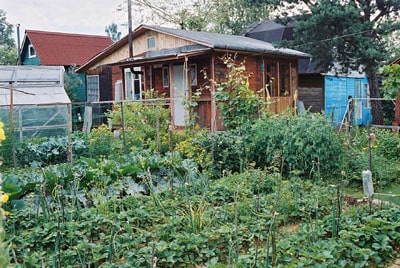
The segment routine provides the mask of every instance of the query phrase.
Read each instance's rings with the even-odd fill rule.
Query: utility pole
[[[133,56],[133,49],[132,32],[132,25],[131,6],[131,0],[128,0],[128,31],[129,49],[129,58],[132,58]]]
[[[21,60],[21,54],[20,39],[20,25],[18,22],[17,27],[17,41],[18,45],[17,43],[18,55],[18,60],[17,65],[22,65]]]

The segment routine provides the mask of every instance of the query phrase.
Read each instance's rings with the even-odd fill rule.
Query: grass
[[[375,192],[373,196],[374,199],[378,199],[383,201],[387,201],[395,204],[400,205],[400,183],[392,183],[392,184],[385,186],[387,187],[376,189],[375,187]],[[359,187],[347,187],[342,190],[344,194],[352,197],[361,199],[365,197],[362,186],[361,184]]]

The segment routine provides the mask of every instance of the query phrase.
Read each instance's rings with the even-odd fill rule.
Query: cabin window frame
[[[266,77],[268,81],[266,81],[267,85],[268,93],[270,97],[279,97],[279,89],[280,85],[279,80],[279,72],[278,63],[280,62],[275,61],[271,61],[266,63]]]
[[[284,97],[288,97],[292,95],[291,83],[291,74],[290,76],[291,70],[290,66],[291,68],[290,62],[283,61],[279,61],[279,96]]]
[[[139,67],[134,67],[134,71],[133,74],[129,68],[125,68],[124,71],[125,79],[124,84],[125,82],[125,98],[128,100],[142,100],[143,87],[142,86],[142,75],[140,74],[141,68]]]
[[[190,78],[191,86],[196,86],[198,85],[197,76],[197,64],[190,64],[189,66],[190,74]]]
[[[28,45],[28,50],[29,58],[33,58],[37,57],[36,51],[33,45],[31,44]]]
[[[148,37],[147,40],[147,48],[150,49],[155,49],[156,47],[156,37],[154,36],[150,36],[152,37]]]
[[[100,92],[99,75],[87,75],[86,77],[87,95],[87,101],[90,102],[95,102],[100,100]],[[88,81],[91,80],[95,77],[96,81]]]
[[[170,84],[169,77],[169,67],[162,67],[162,74],[163,88],[169,88]]]

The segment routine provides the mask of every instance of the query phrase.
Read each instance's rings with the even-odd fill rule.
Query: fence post
[[[159,115],[158,106],[159,104],[157,100],[155,101],[156,109],[156,133],[157,137],[156,135],[157,147],[157,151],[160,152],[160,130]]]
[[[124,108],[123,101],[120,102],[121,108],[121,121],[122,127],[123,143],[123,149],[125,154],[127,154],[126,143],[125,127],[124,112]]]
[[[67,117],[68,123],[67,121],[68,127],[68,163],[69,161],[71,168],[73,164],[73,160],[72,143],[71,139],[72,127],[72,105],[70,102],[68,105],[67,103],[68,115],[68,119]]]

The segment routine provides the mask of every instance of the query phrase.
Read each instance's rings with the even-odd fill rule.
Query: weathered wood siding
[[[98,66],[107,65],[109,64],[118,62],[128,58],[129,56],[129,50],[127,45],[126,45],[117,50],[98,62],[94,65],[90,67],[90,70],[96,69]]]
[[[149,49],[152,50],[156,50],[179,47],[187,45],[193,45],[194,43],[190,41],[189,41],[169,35],[153,31],[148,31],[144,33],[144,34],[133,40],[134,55],[140,55],[144,53],[145,52],[149,51],[148,44],[148,39],[154,37],[155,37],[155,48]]]
[[[324,79],[322,75],[318,74],[305,74],[299,76],[298,100],[303,101],[305,108],[310,110],[312,112],[320,112],[324,110]]]

